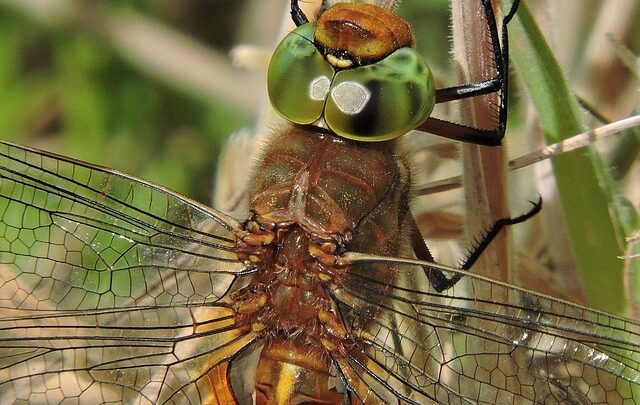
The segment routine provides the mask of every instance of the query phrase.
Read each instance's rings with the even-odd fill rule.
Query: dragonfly
[[[501,228],[524,221],[540,209],[538,202],[524,215],[497,221],[460,269],[435,264],[427,249],[405,233],[411,230],[409,165],[396,159],[394,139],[415,128],[467,142],[498,145],[505,133],[508,60],[506,27],[518,4],[505,16],[499,33],[490,1],[482,1],[496,61],[497,77],[486,81],[436,90],[429,68],[413,50],[409,25],[388,9],[360,3],[329,6],[313,24],[293,0],[290,8],[297,27],[276,49],[269,70],[269,92],[274,108],[290,122],[276,132],[255,169],[248,197],[251,209],[238,219],[153,184],[116,171],[47,152],[5,142],[0,143],[0,395],[3,403],[55,403],[71,400],[82,403],[427,403],[640,403],[640,324],[479,276],[468,270]],[[435,103],[500,92],[498,128],[487,131],[438,120],[429,115]],[[398,43],[378,41],[389,29]]]

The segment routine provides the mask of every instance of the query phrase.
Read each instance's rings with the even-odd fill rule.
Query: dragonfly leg
[[[514,1],[509,12],[503,19],[502,26],[501,41],[492,7],[490,0],[481,0],[487,22],[495,62],[496,76],[490,79],[436,90],[436,104],[499,92],[500,96],[498,115],[498,123],[496,129],[482,129],[445,121],[434,118],[429,118],[416,129],[462,141],[484,145],[499,146],[506,130],[509,57],[508,50],[508,36],[507,25],[514,16],[519,4],[519,0]]]
[[[467,270],[474,264],[482,253],[488,246],[491,242],[504,227],[521,223],[529,219],[538,213],[542,207],[542,198],[539,196],[537,201],[531,202],[532,206],[530,210],[525,213],[514,218],[502,218],[498,220],[485,232],[483,236],[467,256],[461,267],[462,269]]]
[[[298,3],[298,0],[291,0],[291,9],[290,14],[291,12],[292,19],[296,26],[300,26],[309,22],[309,20],[301,9]]]
[[[267,263],[271,263],[275,252],[274,245],[277,236],[273,229],[273,224],[262,224],[258,222],[254,216],[251,220],[247,221],[242,228],[236,231],[236,238],[235,251],[239,259],[247,261],[255,265],[264,265]]]
[[[532,208],[522,215],[512,218],[502,218],[496,221],[484,234],[470,251],[466,258],[460,267],[461,270],[469,270],[493,240],[504,227],[524,222],[538,213],[542,207],[542,200],[539,196],[538,201],[532,202]],[[458,282],[462,278],[462,274],[458,273],[449,278],[441,271],[437,269],[426,268],[427,276],[432,286],[437,292],[441,292],[450,288]],[[415,230],[412,233],[412,245],[417,258],[427,261],[434,261],[416,226],[414,226]],[[425,257],[425,249],[429,255]],[[419,247],[420,244],[425,247]]]
[[[429,262],[435,262],[435,260],[430,252],[418,227],[414,216],[411,214],[412,220],[410,238],[414,253],[418,259]],[[428,267],[424,267],[428,279],[431,285],[439,292],[440,292],[447,288],[449,281],[442,271]]]

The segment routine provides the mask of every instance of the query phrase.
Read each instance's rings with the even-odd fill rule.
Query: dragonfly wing
[[[404,264],[356,265],[348,280],[333,292],[344,320],[359,343],[344,358],[336,360],[347,382],[361,398],[378,397],[389,403],[388,397],[396,397],[398,402],[459,404],[476,403],[600,403],[615,404],[640,403],[640,324],[470,274],[465,275],[462,281],[443,293],[415,286],[427,285],[421,267]],[[367,275],[371,265],[385,265],[398,274],[393,285],[385,285]]]
[[[0,355],[0,403],[19,401],[55,403],[70,397],[96,403],[109,401],[142,402],[173,401],[178,393],[195,389],[205,381],[207,371],[251,342],[253,337],[235,329],[233,316],[224,299],[232,284],[245,276],[247,270],[233,252],[235,222],[223,214],[201,206],[167,190],[113,171],[44,152],[0,142]]]

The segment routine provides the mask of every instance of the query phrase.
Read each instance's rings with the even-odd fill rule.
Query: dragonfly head
[[[415,128],[428,118],[435,104],[435,85],[430,69],[414,48],[412,29],[408,23],[393,13],[371,4],[357,3],[338,3],[322,13],[316,23],[304,23],[286,36],[274,51],[268,71],[268,89],[271,102],[276,111],[286,119],[296,124],[309,125],[322,120],[335,134],[348,139],[372,142],[394,139]]]

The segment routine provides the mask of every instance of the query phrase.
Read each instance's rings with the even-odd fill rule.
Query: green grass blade
[[[587,148],[559,156],[552,163],[575,260],[589,301],[592,306],[612,313],[623,314],[628,310],[624,296],[623,261],[618,258],[623,252],[623,234],[619,219],[609,214],[616,211],[615,203],[611,205],[612,196],[612,182],[595,150]],[[516,18],[510,26],[512,60],[536,108],[547,144],[555,143],[586,130],[576,99],[570,90],[562,71],[525,4],[521,3]]]

